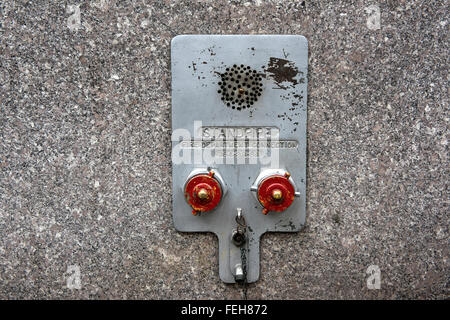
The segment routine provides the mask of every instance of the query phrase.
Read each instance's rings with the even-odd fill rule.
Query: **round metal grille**
[[[218,91],[221,96],[222,101],[229,107],[239,110],[248,108],[254,104],[258,99],[262,92],[262,76],[250,67],[242,64],[237,66],[236,64],[231,67],[228,67],[224,73],[220,74],[222,80],[218,83],[220,87]]]

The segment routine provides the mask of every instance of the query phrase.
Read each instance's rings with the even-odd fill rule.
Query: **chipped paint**
[[[293,87],[300,82],[296,78],[299,73],[298,69],[293,62],[285,59],[280,58],[270,57],[268,65],[265,71],[268,74],[269,78],[273,79],[276,85],[281,89],[287,89],[286,85],[283,85],[283,83],[290,83],[290,86]]]

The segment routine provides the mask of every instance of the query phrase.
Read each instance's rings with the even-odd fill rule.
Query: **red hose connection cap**
[[[185,190],[185,197],[188,203],[193,209],[193,214],[195,215],[199,212],[211,211],[218,205],[221,200],[222,194],[222,189],[218,181],[214,178],[214,174],[212,171],[208,174],[200,174],[193,177],[186,183]]]
[[[289,175],[281,176],[283,175],[273,175],[264,179],[260,184],[257,191],[257,196],[259,201],[264,208],[262,212],[263,214],[267,214],[270,211],[275,211],[280,212],[285,210],[291,205],[294,200],[295,194],[295,190],[293,186],[289,180]]]

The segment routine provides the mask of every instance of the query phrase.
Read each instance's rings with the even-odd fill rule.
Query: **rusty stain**
[[[278,118],[286,119],[292,122],[301,113],[295,112],[301,103],[303,96],[296,92],[296,85],[305,83],[305,78],[297,75],[304,73],[296,67],[295,63],[286,59],[290,55],[283,49],[284,58],[270,57],[268,65],[263,67],[264,71],[264,75],[273,80],[276,86],[272,89],[281,89],[289,92],[286,94],[281,94],[280,97],[283,100],[291,100],[291,108],[289,108],[289,115],[285,112],[278,115]],[[298,121],[293,124],[298,125]],[[296,128],[292,131],[295,132]]]
[[[270,57],[267,69],[265,70],[269,75],[275,82],[279,87],[279,88],[286,89],[286,87],[281,85],[284,82],[290,82],[294,86],[299,83],[295,77],[298,75],[299,71],[293,62],[285,59]]]

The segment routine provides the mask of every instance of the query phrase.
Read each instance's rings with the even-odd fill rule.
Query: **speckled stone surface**
[[[308,161],[307,227],[299,234],[267,234],[261,241],[261,280],[248,288],[249,299],[370,299],[449,298],[448,137],[448,18],[446,1],[204,1],[200,2],[98,0],[94,1],[1,1],[0,11],[0,298],[7,299],[87,299],[222,299],[243,298],[240,286],[223,284],[218,277],[217,241],[212,234],[184,234],[174,231],[171,214],[170,102],[170,39],[179,34],[302,34],[309,40]],[[368,290],[366,268],[377,264],[381,271],[381,290]],[[79,266],[82,288],[67,288],[68,266]],[[373,28],[366,7],[376,4],[381,14],[380,28]]]

